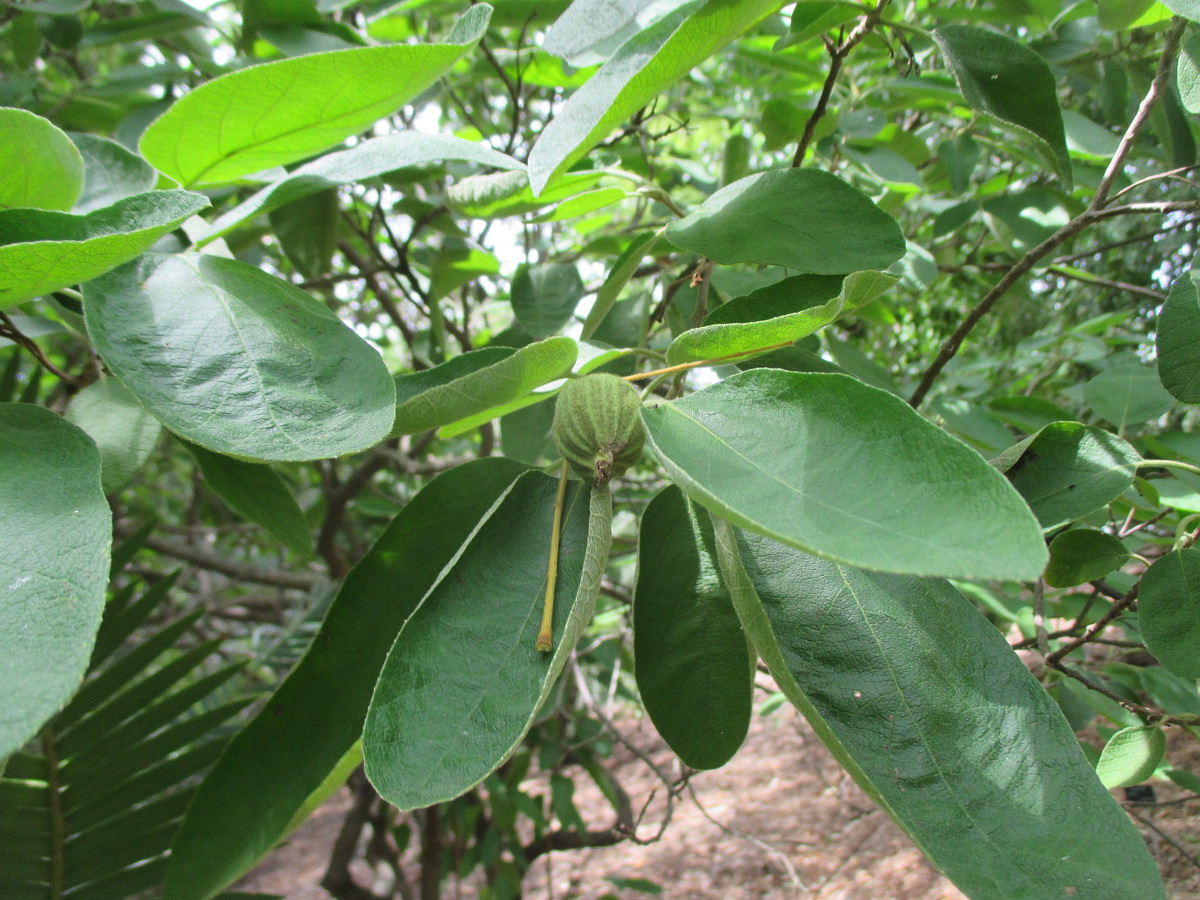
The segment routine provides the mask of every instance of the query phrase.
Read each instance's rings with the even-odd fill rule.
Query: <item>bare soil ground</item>
[[[693,777],[694,794],[679,801],[663,838],[659,842],[552,854],[537,861],[524,883],[529,900],[597,900],[607,893],[631,900],[648,895],[615,887],[610,878],[642,878],[662,886],[662,897],[734,900],[954,900],[965,897],[923,859],[907,837],[861,793],[798,715],[784,708],[767,717],[756,717],[747,743],[727,767]],[[315,814],[288,844],[278,849],[237,888],[281,895],[290,900],[329,900],[319,883],[348,801],[343,792]],[[1200,801],[1136,811],[1159,831],[1143,828],[1167,881],[1172,900],[1200,900],[1200,869],[1181,854],[1200,852]],[[617,757],[621,778],[636,803],[661,784],[644,764],[628,753]],[[671,767],[673,759],[647,722],[627,722],[631,741],[663,767]],[[603,798],[581,787],[576,800],[585,819],[595,828],[608,825],[612,816]],[[648,837],[663,809],[660,797],[651,807],[640,834]],[[1158,786],[1159,800],[1171,800],[1184,792]],[[460,885],[457,895],[466,899],[476,895],[470,885]]]

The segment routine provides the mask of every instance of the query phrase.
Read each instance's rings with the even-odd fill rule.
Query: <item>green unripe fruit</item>
[[[556,447],[577,474],[587,483],[602,484],[622,474],[640,459],[645,439],[645,432],[640,413],[642,404],[638,391],[632,384],[617,376],[609,374],[591,374],[567,382],[559,392],[551,432]]]

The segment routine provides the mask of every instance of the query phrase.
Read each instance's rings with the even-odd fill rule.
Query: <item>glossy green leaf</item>
[[[125,198],[150,191],[156,187],[158,175],[148,163],[116,141],[94,135],[77,133],[69,136],[83,158],[85,169],[82,190],[73,208],[74,213],[86,213],[109,206]]]
[[[116,379],[103,377],[75,395],[66,413],[66,419],[79,427],[95,442],[100,452],[104,493],[109,493],[124,487],[150,456],[157,444],[162,431],[161,423],[141,406],[129,391]]]
[[[0,759],[7,757],[35,735],[44,722],[60,710],[78,686],[86,670],[101,617],[108,575],[112,517],[101,487],[101,457],[89,436],[51,411],[33,405],[0,403],[0,518],[5,524],[6,548],[0,563],[0,584],[4,584],[4,597],[0,604],[0,695],[6,699],[0,717]]]
[[[635,112],[699,64],[783,5],[779,0],[710,0],[706,3],[687,3],[625,41],[594,75],[568,99],[542,131],[528,159],[530,180],[535,194],[540,194],[547,185]]]
[[[141,254],[161,237],[210,204],[207,197],[186,191],[152,191],[120,200],[115,204],[84,215],[21,209],[0,211],[0,308],[15,305],[59,289],[87,281]]]
[[[1096,778],[1057,706],[992,624],[947,582],[871,573],[822,560],[719,522],[716,529],[720,565],[747,633],[780,687],[860,786],[910,835],[921,850],[968,896],[978,898],[1166,898],[1156,866],[1138,831]]]
[[[1174,403],[1173,397],[1163,387],[1154,369],[1135,363],[1115,366],[1100,373],[1084,385],[1083,393],[1084,401],[1094,412],[1123,430],[1127,425],[1143,423],[1161,416],[1170,410]]]
[[[686,765],[700,769],[719,768],[731,759],[746,737],[752,712],[753,668],[747,640],[718,569],[712,523],[708,515],[672,486],[659,493],[646,508],[640,527],[638,566],[633,612],[635,670],[639,694],[656,729]]]
[[[306,554],[312,551],[311,530],[298,504],[279,475],[268,465],[247,462],[212,452],[190,443],[188,449],[196,460],[207,486],[235,512],[248,520],[259,524],[295,553]]]
[[[1053,528],[1080,518],[1106,505],[1130,487],[1140,457],[1136,450],[1122,439],[1101,429],[1076,422],[1058,422],[1044,427],[1033,436],[1005,453],[997,463],[1026,501],[1044,528]]]
[[[629,38],[678,7],[687,4],[687,0],[580,0],[575,0],[547,31],[542,46],[545,51],[568,61],[575,67],[590,65],[608,58]]]
[[[483,2],[465,12],[443,43],[383,45],[311,54],[241,69],[207,82],[184,95],[146,129],[139,144],[142,155],[160,171],[186,186],[218,184],[310,156],[337,144],[392,113],[430,86],[480,41],[493,9]]]
[[[22,207],[64,211],[71,209],[82,190],[84,178],[84,161],[79,151],[66,134],[48,120],[24,109],[0,107],[0,209]]]
[[[1141,578],[1138,596],[1138,619],[1146,646],[1165,668],[1177,675],[1188,678],[1200,678],[1200,550],[1186,548],[1168,553],[1154,562]]]
[[[806,274],[787,277],[756,289],[745,295],[735,297],[711,310],[703,321],[706,326],[739,323],[759,322],[809,310],[839,296],[843,290],[844,277],[840,275],[820,275]]]
[[[743,354],[774,345],[798,341],[876,299],[898,281],[896,277],[883,272],[866,271],[849,274],[841,284],[839,292],[822,304],[759,321],[737,322],[726,320],[727,324],[709,324],[686,331],[677,337],[668,348],[668,363],[672,365],[699,360]],[[747,313],[749,308],[735,300],[713,311],[723,317]],[[806,276],[800,275],[761,290],[778,297],[779,286],[800,279],[818,279],[835,282],[840,279],[824,276]],[[730,312],[725,309],[739,303],[739,308]],[[749,301],[756,295],[752,294],[743,300]]]
[[[1200,403],[1200,309],[1193,258],[1193,267],[1181,275],[1173,284],[1157,320],[1156,343],[1158,376],[1163,386],[1173,397],[1181,402],[1192,404]]]
[[[606,487],[591,488],[574,481],[568,487],[564,502],[554,609],[554,651],[546,654],[535,649],[544,596],[557,479],[534,471],[520,477],[402,629],[379,676],[362,736],[366,773],[383,798],[405,811],[454,798],[477,784],[505,760],[523,738],[591,618],[611,540],[611,498]]]
[[[445,425],[526,395],[534,388],[565,374],[576,360],[579,345],[568,337],[552,337],[501,356],[497,348],[464,355],[425,372],[398,377],[396,381],[399,403],[396,410],[393,434],[412,434]],[[486,351],[489,357],[476,356]],[[476,360],[487,363],[479,366]]]
[[[554,334],[570,321],[575,309],[584,293],[584,285],[577,268],[571,264],[548,263],[536,265],[521,265],[512,278],[511,301],[514,314],[521,327],[536,338],[544,338]]]
[[[430,482],[398,515],[371,550],[346,578],[309,650],[259,714],[237,736],[201,786],[174,843],[167,877],[166,900],[205,900],[242,875],[282,837],[294,815],[359,738],[375,681],[397,633],[492,509],[525,467],[511,460],[488,458],[457,466]]]
[[[482,145],[456,137],[414,132],[400,132],[366,140],[349,149],[328,154],[299,168],[265,187],[216,220],[203,241],[210,240],[223,235],[257,216],[316,192],[371,179],[401,168],[438,161],[458,160],[505,169],[524,168],[516,160]]]
[[[85,285],[84,306],[89,332],[105,363],[146,408],[178,435],[215,452],[261,460],[305,460],[337,456],[371,447],[389,434],[394,413],[394,384],[379,354],[324,306],[299,289],[252,266],[230,259],[194,254],[173,255],[149,254]]]
[[[1103,785],[1110,790],[1139,784],[1150,778],[1161,761],[1166,750],[1167,740],[1163,730],[1155,726],[1136,726],[1123,729],[1112,736],[1104,747],[1095,771]]]
[[[899,398],[847,376],[754,369],[739,374],[675,402],[644,410],[649,447],[675,482],[694,500],[728,521],[830,559],[877,570],[927,575],[1029,579],[1040,575],[1048,556],[1036,520],[1013,488],[971,448],[926,421]]]
[[[905,255],[905,240],[896,221],[862,193],[834,175],[820,170],[788,168],[754,174],[716,192],[686,218],[672,222],[667,229],[667,239],[679,248],[688,250],[723,264],[745,263],[783,266],[799,272],[832,275],[872,269],[885,269]]]
[[[1123,566],[1130,558],[1130,553],[1116,537],[1106,533],[1090,529],[1072,529],[1056,536],[1049,545],[1050,559],[1044,575],[1047,585],[1058,588],[1072,587],[1099,579]]]
[[[561,221],[577,218],[610,206],[631,195],[620,187],[603,187],[595,190],[587,191],[563,201],[552,209],[529,220],[537,223]]]
[[[1200,34],[1194,34],[1182,44],[1176,70],[1176,80],[1181,103],[1186,110],[1193,114],[1200,114]]]
[[[951,25],[938,28],[932,34],[964,97],[973,108],[1008,123],[1032,138],[1038,151],[1069,187],[1072,175],[1054,74],[1044,59],[1031,47],[1010,37],[975,26]]]

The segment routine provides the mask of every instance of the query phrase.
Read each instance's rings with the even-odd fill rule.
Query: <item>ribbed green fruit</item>
[[[569,380],[559,392],[551,432],[556,447],[577,474],[587,483],[602,484],[622,474],[640,459],[645,439],[645,430],[640,416],[641,400],[635,386],[617,376],[609,374],[591,374],[581,378]]]

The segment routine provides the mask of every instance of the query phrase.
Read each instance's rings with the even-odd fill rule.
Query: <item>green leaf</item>
[[[60,710],[78,686],[86,670],[101,617],[108,574],[112,517],[100,484],[101,456],[87,434],[50,411],[33,405],[0,403],[0,519],[6,523],[5,551],[0,561],[0,582],[6,589],[0,608],[0,695],[6,698],[0,721],[0,760],[7,757],[35,735],[44,722]]]
[[[1102,28],[1114,31],[1124,31],[1140,18],[1148,9],[1154,5],[1154,0],[1097,0],[1097,6],[1099,22]]]
[[[976,110],[993,116],[1013,126],[1033,139],[1039,152],[1070,188],[1072,173],[1054,74],[1043,58],[1029,46],[1004,35],[973,26],[951,25],[933,30],[932,35],[952,72],[965,99]]]
[[[827,562],[717,522],[718,559],[744,627],[780,687],[856,781],[912,837],[920,849],[968,896],[979,898],[1165,898],[1157,868],[1136,828],[1095,777],[1062,713],[995,628],[947,582],[871,573]]]
[[[214,452],[260,460],[306,460],[337,456],[371,447],[389,434],[394,413],[394,384],[379,354],[324,306],[297,288],[250,265],[229,259],[196,254],[145,256],[85,285],[84,308],[90,335],[108,367],[142,403],[175,433]]]
[[[645,509],[640,528],[637,576],[633,610],[635,671],[640,697],[656,729],[685,764],[698,769],[716,769],[730,760],[744,741],[750,723],[753,688],[753,667],[747,643],[728,592],[719,575],[712,524],[708,515],[672,486],[660,492]]]
[[[542,131],[529,157],[529,175],[534,193],[539,195],[547,185],[635,112],[714,53],[781,7],[781,0],[710,0],[706,3],[688,3],[626,40],[593,76],[568,99]]]
[[[846,376],[756,369],[736,375],[681,400],[643,411],[649,447],[684,493],[722,518],[826,558],[883,571],[952,576],[1028,579],[1039,576],[1048,556],[1036,521],[1013,488],[971,448],[926,421],[899,398]]]
[[[525,467],[511,460],[488,458],[457,466],[431,481],[402,511],[346,579],[308,651],[256,718],[235,737],[221,760],[203,782],[174,843],[167,875],[166,900],[204,900],[241,876],[282,837],[294,815],[359,738],[375,681],[397,633],[505,492]]]
[[[271,228],[284,253],[300,274],[307,278],[316,278],[330,271],[333,255],[337,247],[340,208],[337,190],[329,189],[305,196],[270,212],[269,217]]]
[[[48,120],[23,109],[0,107],[0,209],[22,207],[63,211],[70,210],[79,196],[84,183],[84,159],[69,137]]]
[[[715,192],[695,212],[667,226],[667,239],[679,248],[700,254],[722,264],[746,263],[784,266],[802,273],[841,274],[870,269],[885,269],[905,255],[906,245],[897,222],[862,193],[830,173],[818,170],[790,168],[757,173]]]
[[[455,137],[414,132],[400,132],[366,140],[352,148],[328,154],[299,168],[265,187],[216,220],[200,243],[219,237],[257,216],[316,192],[371,179],[398,169],[442,160],[459,160],[506,169],[524,168],[517,160],[482,145]]]
[[[876,270],[849,274],[844,280],[823,276],[795,276],[717,308],[702,327],[691,329],[678,336],[667,349],[668,363],[672,365],[699,360],[738,355],[776,345],[798,341],[876,299],[900,279]],[[771,314],[764,308],[777,305],[767,300],[795,291],[794,295],[806,302],[806,293],[813,281],[834,282],[842,281],[840,291],[825,303],[758,321],[737,322],[733,316]],[[729,324],[709,324],[715,317]],[[754,302],[757,295],[765,295],[760,302]]]
[[[575,67],[590,65],[608,58],[628,39],[678,7],[687,4],[687,0],[586,0],[575,0],[546,32],[542,46],[543,50],[568,61]]]
[[[157,444],[162,431],[161,423],[143,408],[117,379],[102,377],[74,396],[66,413],[66,419],[79,427],[96,443],[100,451],[103,487],[106,494],[124,487],[150,456]]]
[[[439,436],[446,438],[457,436],[478,427],[483,423],[545,401],[555,396],[565,382],[556,377],[514,398],[452,422],[439,428]],[[604,347],[581,341],[577,343],[578,356],[568,370],[576,377],[596,370],[608,363],[627,355],[632,351],[625,349]]]
[[[792,11],[788,33],[778,40],[774,48],[776,52],[803,42],[833,29],[862,15],[864,11],[860,5],[844,0],[803,0],[795,5]]]
[[[1100,373],[1085,384],[1083,390],[1084,402],[1097,414],[1123,430],[1127,425],[1143,423],[1161,416],[1170,410],[1174,404],[1173,397],[1163,387],[1154,369],[1137,363],[1115,366]]]
[[[1049,529],[1076,520],[1108,504],[1132,485],[1135,469],[1141,458],[1135,449],[1120,438],[1096,427],[1073,422],[1057,422],[1043,428],[1030,438],[1007,451],[996,463],[1025,499],[1043,527]]]
[[[1163,730],[1155,726],[1135,726],[1120,730],[1110,738],[1103,750],[1095,771],[1103,785],[1110,790],[1139,784],[1150,778],[1161,761],[1166,749],[1167,739]]]
[[[1200,404],[1200,308],[1194,267],[1198,258],[1193,258],[1192,267],[1173,283],[1158,318],[1156,336],[1157,366],[1159,379],[1168,392],[1181,403]]]
[[[148,163],[115,141],[89,134],[71,134],[70,138],[82,156],[85,166],[82,191],[73,208],[74,213],[86,213],[109,206],[125,198],[150,191],[156,186],[158,175]]]
[[[1057,535],[1049,546],[1050,560],[1044,575],[1047,585],[1058,588],[1072,587],[1099,579],[1123,566],[1130,559],[1130,553],[1116,537],[1099,531],[1088,529],[1073,529]]]
[[[661,229],[654,232],[645,232],[636,236],[619,256],[599,290],[585,321],[581,334],[583,340],[591,339],[611,311],[622,291],[629,282],[644,257],[654,249],[663,233]]]
[[[241,69],[207,82],[184,95],[146,129],[140,141],[141,154],[157,169],[185,186],[218,184],[310,156],[332,146],[389,115],[430,86],[478,43],[488,23],[493,8],[482,2],[464,13],[444,43],[387,45],[317,53]]]
[[[1194,34],[1182,45],[1176,71],[1177,86],[1183,107],[1192,114],[1200,114],[1200,34]]]
[[[464,216],[483,219],[500,218],[532,213],[571,197],[592,191],[605,173],[592,171],[569,173],[556,182],[554,186],[535,197],[529,181],[529,174],[523,170],[469,176],[451,186],[446,195],[447,203],[457,212]]]
[[[591,618],[611,540],[611,498],[606,487],[591,488],[572,481],[564,499],[554,615],[555,650],[551,655],[535,649],[544,595],[557,479],[534,471],[520,477],[402,629],[379,676],[362,736],[366,773],[383,798],[405,811],[454,798],[477,784],[505,760],[527,732]]]
[[[578,356],[578,344],[568,337],[551,337],[500,357],[499,348],[488,348],[458,357],[430,370],[412,375],[399,376],[396,380],[398,399],[393,434],[412,434],[444,425],[527,395],[533,388],[566,374]],[[487,357],[476,356],[486,351]]]
[[[1184,17],[1194,22],[1200,22],[1200,0],[1160,0],[1165,6],[1177,15]]]
[[[570,321],[575,309],[584,293],[584,284],[575,265],[550,263],[530,266],[525,263],[518,268],[512,280],[511,301],[514,314],[519,324],[535,338],[544,338],[554,334]]]
[[[312,552],[311,530],[298,504],[278,474],[268,465],[247,462],[212,452],[193,444],[188,444],[188,448],[200,468],[207,486],[215,493],[237,514],[260,525],[295,553],[303,555]]]
[[[1200,550],[1186,548],[1168,553],[1154,562],[1141,578],[1138,596],[1138,620],[1147,648],[1167,670],[1186,678],[1200,678],[1200,563]]]
[[[190,191],[149,191],[123,199],[112,205],[84,215],[21,209],[0,211],[0,308],[15,305],[62,288],[90,280],[142,253],[161,237],[210,204],[207,198]]]

